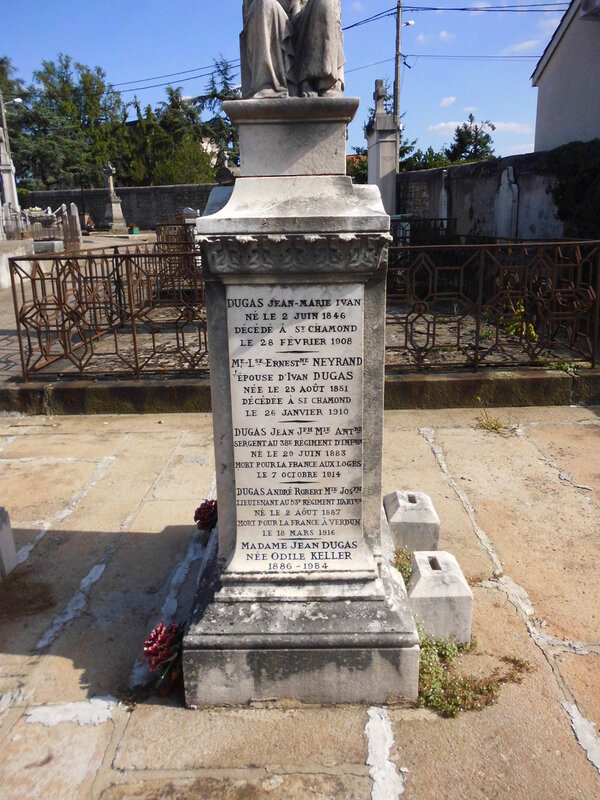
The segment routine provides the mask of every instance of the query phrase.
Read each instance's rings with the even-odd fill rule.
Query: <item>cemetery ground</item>
[[[393,773],[400,777],[407,800],[595,798],[600,796],[600,746],[591,722],[600,721],[600,573],[597,562],[600,510],[600,417],[598,408],[558,406],[522,408],[388,411],[384,417],[383,494],[398,489],[422,490],[432,497],[442,523],[440,547],[454,553],[473,589],[475,650],[460,657],[459,671],[485,677],[506,669],[505,656],[529,663],[520,683],[505,683],[495,704],[445,720],[428,709],[400,701],[385,708],[394,743],[372,722],[377,713],[366,706],[305,706],[293,700],[256,703],[244,708],[185,709],[181,695],[133,697],[128,686],[146,635],[160,619],[185,617],[202,553],[193,522],[194,509],[215,490],[211,415],[0,416],[0,472],[21,563],[0,586],[0,783],[2,800],[93,798],[108,800],[175,798],[393,798]]]

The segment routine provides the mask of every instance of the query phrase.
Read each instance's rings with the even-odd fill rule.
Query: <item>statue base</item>
[[[239,130],[242,176],[346,175],[346,131],[348,123],[353,119],[359,104],[358,97],[329,97],[250,99],[223,102],[223,109]]]

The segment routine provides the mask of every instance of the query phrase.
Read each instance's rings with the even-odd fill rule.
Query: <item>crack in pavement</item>
[[[593,723],[582,716],[571,694],[554,661],[555,656],[566,651],[580,655],[585,654],[587,646],[582,643],[566,640],[559,642],[535,626],[531,620],[534,611],[534,607],[525,588],[516,583],[510,576],[506,575],[488,534],[480,528],[475,519],[475,510],[450,473],[440,446],[435,443],[435,430],[430,427],[419,428],[419,433],[428,443],[440,469],[457,495],[473,526],[475,534],[495,565],[494,579],[480,582],[482,587],[495,589],[502,592],[526,624],[527,631],[532,641],[545,657],[557,682],[559,689],[565,698],[562,707],[570,717],[572,729],[577,742],[584,750],[588,759],[600,773],[600,742]],[[558,465],[543,458],[548,463],[560,473]],[[588,646],[595,650],[596,645]],[[536,445],[528,440],[540,452]]]

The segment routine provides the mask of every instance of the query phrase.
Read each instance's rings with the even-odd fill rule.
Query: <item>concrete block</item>
[[[0,506],[0,579],[4,578],[17,566],[17,558],[13,535],[8,514],[4,508]]]
[[[30,239],[22,240],[9,240],[0,242],[0,289],[10,287],[11,283],[9,265],[8,260],[13,257],[27,257],[34,254],[34,242]]]
[[[64,242],[61,240],[43,240],[34,242],[34,251],[36,255],[51,254],[59,253],[64,251]]]
[[[439,545],[440,521],[430,497],[422,492],[406,491],[396,491],[384,496],[384,506],[391,534],[395,547],[405,547],[410,552],[425,550],[437,550]]]
[[[415,618],[422,625],[424,632],[437,638],[452,638],[459,642],[469,643],[471,631],[473,596],[457,561],[453,555],[444,551],[421,551],[413,553],[412,564],[412,572],[408,585],[408,594],[409,604]]]

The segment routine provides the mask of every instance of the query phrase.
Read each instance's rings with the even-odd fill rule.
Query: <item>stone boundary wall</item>
[[[548,166],[545,151],[496,159],[451,167],[401,173],[397,177],[397,213],[429,218],[437,218],[445,215],[440,213],[440,201],[445,183],[447,198],[447,217],[457,219],[457,234],[462,235],[554,240],[563,236],[563,224],[558,218],[550,191],[556,179]]]
[[[138,187],[117,187],[116,192],[121,201],[123,215],[127,225],[133,223],[142,229],[153,229],[165,215],[171,215],[188,206],[203,212],[213,185],[209,184],[182,185]],[[74,202],[80,210],[89,213],[97,226],[106,222],[106,206],[109,201],[109,190],[104,189],[84,189],[82,195],[82,189],[42,191],[31,191],[21,203],[23,207],[38,206],[42,208],[49,206],[54,210],[64,202],[67,206]]]

